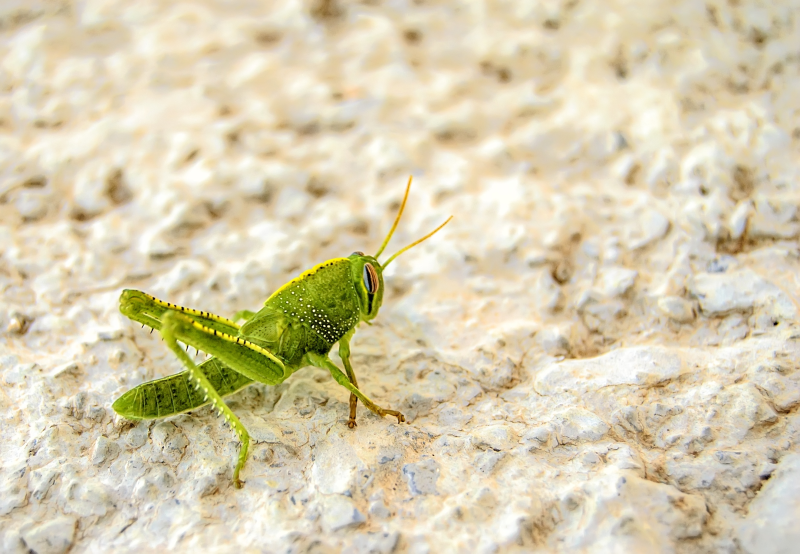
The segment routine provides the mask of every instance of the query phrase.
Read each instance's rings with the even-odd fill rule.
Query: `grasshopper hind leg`
[[[208,353],[218,360],[228,369],[249,381],[255,380],[267,384],[276,385],[285,379],[286,368],[282,361],[269,351],[239,336],[240,326],[234,321],[206,312],[183,307],[159,300],[141,291],[124,290],[120,297],[120,310],[123,315],[158,330],[168,347],[182,362],[188,371],[188,386],[194,392],[185,394],[191,401],[185,405],[211,403],[224,417],[242,442],[233,478],[235,487],[242,488],[239,474],[246,460],[250,439],[245,427],[222,400],[225,387],[216,388],[213,376],[205,374],[184,351],[178,341]],[[143,402],[137,396],[143,389],[116,405],[121,409],[128,408],[133,414],[145,411]],[[181,392],[166,394],[165,389],[179,384],[178,380],[160,384],[158,388],[150,388],[151,396],[175,399]],[[252,312],[244,311],[235,315],[237,319],[249,319],[255,317]],[[167,407],[167,412],[179,410],[177,405]],[[162,414],[161,406],[157,406],[156,413]],[[232,379],[225,379],[228,385]]]
[[[194,363],[177,342],[176,333],[184,323],[180,321],[178,312],[167,312],[163,317],[160,331],[167,345],[184,364],[189,370],[192,385],[197,392],[202,393],[204,402],[211,402],[214,408],[220,412],[225,418],[237,434],[241,442],[241,446],[233,476],[233,480],[235,488],[242,488],[243,484],[239,477],[240,472],[247,458],[250,439],[248,432],[237,417],[223,401],[220,395],[206,376]]]

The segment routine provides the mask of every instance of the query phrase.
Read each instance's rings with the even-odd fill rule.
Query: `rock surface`
[[[795,2],[406,1],[152,2],[25,0],[0,6],[0,527],[0,550],[11,553],[176,551],[353,552],[793,552],[797,544],[800,377],[798,366],[800,71],[797,61],[800,9]],[[110,407],[121,392],[182,368],[160,340],[118,314],[119,290],[134,287],[179,304],[229,316],[257,307],[280,285],[316,263],[357,250],[374,252],[390,227],[409,173],[416,177],[406,214],[387,252],[394,252],[455,214],[446,230],[403,256],[387,270],[385,303],[374,326],[361,326],[351,346],[359,384],[378,404],[404,411],[408,424],[379,418],[359,407],[358,428],[347,429],[348,394],[323,371],[305,368],[277,387],[252,385],[227,399],[254,438],[240,491],[230,485],[238,444],[232,431],[207,408],[159,421],[125,422]]]

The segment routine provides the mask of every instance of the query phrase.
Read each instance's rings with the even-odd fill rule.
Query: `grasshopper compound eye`
[[[371,263],[366,263],[363,268],[363,278],[364,284],[369,294],[375,294],[378,290],[379,286],[379,282],[377,273],[375,269]]]
[[[366,255],[362,252],[360,251],[357,251],[353,252],[353,255],[356,255],[362,256]]]

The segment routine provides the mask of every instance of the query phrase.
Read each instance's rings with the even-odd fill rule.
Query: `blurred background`
[[[0,4],[0,372],[3,443],[12,445],[4,463],[0,531],[5,551],[208,546],[293,551],[385,551],[557,549],[767,552],[778,533],[747,526],[748,506],[783,454],[796,451],[798,387],[790,354],[797,320],[800,2],[686,1],[492,0],[73,1],[3,0]],[[455,214],[444,231],[399,259],[387,273],[384,308],[374,327],[359,331],[352,349],[361,387],[387,407],[401,406],[416,431],[402,431],[366,414],[357,435],[342,429],[347,397],[322,373],[310,370],[275,389],[252,387],[232,401],[247,427],[262,428],[246,491],[237,494],[227,483],[237,443],[209,411],[133,427],[114,416],[109,404],[129,387],[182,369],[163,345],[117,313],[118,291],[128,287],[223,316],[258,307],[281,284],[327,258],[377,250],[395,215],[409,174],[415,176],[407,211],[387,252],[392,253]],[[614,534],[624,518],[608,502],[610,454],[628,448],[637,486],[624,503],[638,523],[623,538]],[[349,469],[314,462],[326,440],[335,445],[331,460],[354,460]],[[559,376],[581,368],[575,382],[543,385],[549,367]],[[637,377],[603,382],[614,367]],[[303,440],[282,436],[295,424],[306,430]],[[564,365],[606,355],[596,366]],[[798,496],[776,494],[772,507]],[[427,475],[433,489],[408,475]],[[748,453],[720,461],[729,449]]]

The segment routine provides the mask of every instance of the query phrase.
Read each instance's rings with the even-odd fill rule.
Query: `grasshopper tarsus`
[[[398,411],[392,410],[384,410],[385,415],[388,415],[396,417],[398,421],[398,423],[404,423],[406,420],[404,415]]]
[[[118,398],[112,406],[117,413],[130,419],[156,419],[191,410],[211,403],[238,436],[241,445],[232,480],[235,488],[240,489],[245,484],[238,476],[247,459],[250,437],[245,427],[222,398],[254,382],[277,386],[299,369],[311,365],[328,370],[336,382],[351,392],[348,428],[355,429],[358,400],[375,415],[396,417],[399,423],[405,422],[405,416],[398,411],[381,408],[360,390],[350,360],[350,341],[359,323],[370,323],[377,315],[382,303],[384,288],[383,271],[399,255],[433,235],[446,224],[449,220],[427,235],[403,248],[382,263],[378,261],[398,225],[408,198],[411,182],[410,177],[396,220],[375,256],[355,252],[349,256],[326,261],[303,273],[274,292],[259,312],[241,311],[231,320],[208,312],[181,307],[136,290],[124,290],[120,297],[120,312],[129,318],[159,331],[161,338],[187,368],[183,373],[141,384]],[[197,366],[188,354],[190,346],[207,354],[206,360]],[[345,371],[341,370],[328,356],[336,342]]]

